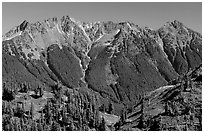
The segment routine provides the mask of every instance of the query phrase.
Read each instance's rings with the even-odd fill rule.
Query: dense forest
[[[3,84],[3,90],[2,113],[3,114],[2,121],[2,126],[4,131],[104,131],[109,130],[113,131],[124,130],[130,131],[135,130],[181,130],[185,131],[190,130],[202,130],[202,114],[201,91],[201,80],[199,76],[190,74],[192,75],[186,75],[175,80],[169,83],[176,84],[172,87],[162,90],[162,88],[152,92],[141,95],[138,102],[134,104],[131,108],[125,107],[122,110],[119,116],[113,115],[114,109],[113,105],[110,101],[107,107],[103,103],[100,107],[98,95],[84,93],[80,93],[76,90],[69,91],[67,90],[63,90],[59,83],[52,89],[53,97],[47,98],[44,107],[37,112],[35,105],[42,101],[45,95],[40,87],[33,94],[28,97],[25,95],[24,99],[18,102],[18,100],[13,100],[15,96],[12,91],[8,91],[6,84]],[[28,89],[25,84],[21,93],[28,93]],[[24,103],[30,99],[33,99],[29,107],[24,107],[28,104]],[[36,103],[35,99],[42,99]],[[160,106],[162,106],[162,110],[159,110]],[[156,102],[158,104],[152,104]]]

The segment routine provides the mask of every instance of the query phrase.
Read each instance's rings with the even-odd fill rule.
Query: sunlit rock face
[[[14,87],[18,91],[22,82],[29,84],[31,90],[35,90],[40,84],[48,90],[60,82],[66,87],[74,89],[79,89],[84,87],[97,93],[104,98],[108,98],[117,103],[124,103],[137,100],[137,96],[156,89],[167,84],[170,81],[175,79],[180,75],[186,73],[190,70],[195,68],[202,63],[202,36],[198,33],[188,28],[181,23],[177,21],[168,22],[158,30],[153,30],[147,27],[142,28],[130,22],[115,23],[110,21],[106,22],[100,22],[86,23],[78,21],[68,16],[64,16],[61,18],[52,18],[34,23],[30,23],[26,21],[15,27],[3,36],[2,46],[3,50],[2,55],[3,67],[2,68],[3,81],[18,87]]]
[[[188,28],[181,23],[175,20],[176,21],[170,22],[168,23],[158,30],[160,36],[163,41],[164,46],[164,50],[168,56],[168,58],[174,68],[176,72],[180,74],[185,73],[190,69],[193,69],[197,67],[201,64],[202,60],[202,36],[198,33]]]

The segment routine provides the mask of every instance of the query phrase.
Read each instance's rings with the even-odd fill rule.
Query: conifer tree
[[[30,113],[31,120],[33,118],[34,114],[34,106],[33,102],[31,102]]]
[[[106,129],[105,119],[103,117],[102,119],[99,130],[101,131],[105,131]]]
[[[112,114],[114,109],[113,106],[113,104],[111,103],[109,103],[108,112],[110,114]]]

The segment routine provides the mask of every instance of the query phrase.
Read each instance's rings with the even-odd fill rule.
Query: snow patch
[[[19,36],[23,33],[22,32],[21,30],[20,32],[18,32],[9,37],[3,37],[2,39],[3,41],[10,40],[13,38],[17,37],[15,36]]]
[[[117,32],[121,31],[118,29],[118,30],[109,34],[106,34],[106,33],[100,36],[95,42],[102,43],[103,45],[103,43],[107,43],[109,40],[109,42],[113,40],[115,35],[119,33]],[[105,45],[106,45],[107,44],[105,44]]]
[[[112,44],[110,43],[106,43],[102,44],[102,46],[108,46]]]
[[[91,42],[90,38],[89,38],[84,29],[82,25],[79,24],[78,26],[80,27],[83,32],[84,36],[85,35],[89,42]]]
[[[57,26],[56,26],[59,33],[63,34],[63,32],[60,25],[58,23]]]
[[[163,51],[164,51],[163,44],[163,42],[161,38],[159,37],[157,41],[157,42],[162,50]]]
[[[128,22],[127,21],[127,25],[131,30],[132,28]]]
[[[71,21],[73,21],[76,25],[77,23],[77,25],[83,32],[83,33],[88,40],[90,42],[91,42],[90,38],[89,38],[84,29],[80,21],[76,21],[75,19],[71,18],[70,17]]]

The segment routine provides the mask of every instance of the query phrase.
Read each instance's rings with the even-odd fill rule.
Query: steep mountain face
[[[186,27],[181,23],[177,21],[175,21],[171,23],[168,23],[163,27],[158,30],[160,36],[164,43],[164,50],[168,56],[169,61],[171,62],[176,72],[180,74],[185,73],[189,71],[189,69],[193,69],[197,67],[200,63],[202,60],[202,38],[200,34],[196,32],[195,32],[190,29]]]
[[[40,88],[47,92],[51,92],[58,85],[78,91],[87,91],[93,93],[98,96],[101,102],[112,101],[115,108],[114,113],[119,114],[123,106],[130,106],[139,100],[140,96],[166,85],[171,81],[176,79],[180,76],[196,68],[202,64],[202,36],[198,33],[188,28],[178,21],[167,22],[164,26],[157,30],[153,30],[149,28],[141,28],[131,22],[114,23],[110,21],[106,22],[83,23],[64,15],[61,19],[56,18],[52,18],[32,24],[26,21],[11,30],[3,36],[2,47],[3,48],[2,55],[2,72],[4,88],[3,89],[15,96],[11,99],[2,99],[5,100],[13,100],[18,93],[23,89],[25,94],[29,91],[34,91]]]

